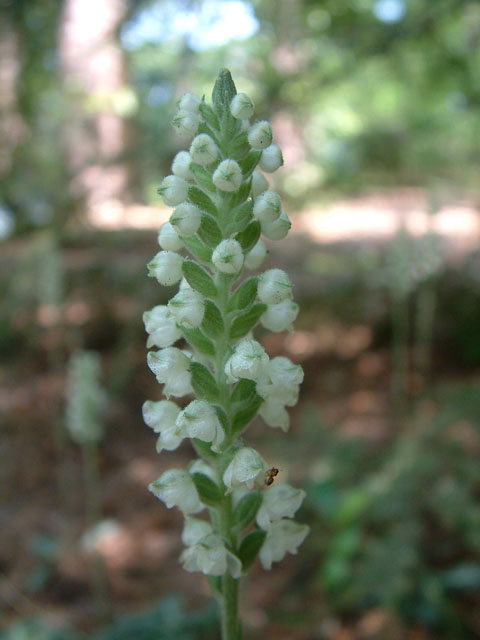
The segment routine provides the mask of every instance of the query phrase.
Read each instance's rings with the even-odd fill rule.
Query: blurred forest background
[[[170,126],[176,102],[186,90],[208,97],[220,67],[229,67],[239,90],[252,96],[258,117],[270,119],[286,162],[273,183],[293,220],[293,230],[280,246],[270,243],[269,267],[280,266],[290,273],[301,308],[296,334],[260,334],[270,355],[286,355],[303,366],[307,375],[288,435],[267,429],[260,420],[249,430],[252,443],[288,478],[308,492],[298,520],[311,524],[311,534],[298,554],[266,572],[257,566],[245,585],[243,603],[246,637],[282,640],[468,640],[480,637],[480,230],[478,177],[480,161],[480,3],[471,0],[0,0],[0,422],[1,426],[0,637],[6,640],[143,640],[219,638],[214,611],[203,576],[183,573],[179,564],[181,517],[155,500],[145,488],[167,468],[186,465],[192,454],[187,444],[176,452],[155,455],[153,433],[141,422],[142,401],[158,398],[158,386],[147,368],[142,312],[167,300],[171,293],[146,277],[146,262],[157,252],[156,231],[169,216],[155,192],[180,146]],[[79,440],[73,417],[81,392],[87,399],[91,438]]]

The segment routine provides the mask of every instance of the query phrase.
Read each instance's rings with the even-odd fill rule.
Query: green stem
[[[408,401],[409,352],[408,342],[409,340],[409,301],[408,296],[403,296],[392,299],[392,363],[391,388],[394,410],[398,419],[403,416],[407,407]]]
[[[228,572],[221,578],[221,584],[222,598],[220,603],[221,611],[221,618],[222,640],[241,640],[240,623],[238,615],[238,601],[239,579],[235,579]],[[224,498],[220,511],[220,525],[221,533],[231,546],[233,551],[236,551],[236,537],[232,531],[232,503],[231,496],[227,494]]]

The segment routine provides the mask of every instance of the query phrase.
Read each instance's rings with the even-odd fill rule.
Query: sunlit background
[[[307,377],[287,435],[255,421],[248,435],[265,458],[281,470],[279,478],[304,487],[308,495],[298,519],[309,524],[312,532],[300,552],[267,572],[256,566],[245,586],[242,607],[246,638],[285,640],[468,640],[480,637],[480,336],[480,225],[478,180],[480,161],[480,3],[469,0],[0,0],[0,475],[0,639],[19,640],[217,639],[216,615],[204,577],[183,572],[178,562],[182,517],[155,500],[145,487],[168,467],[185,467],[193,454],[186,443],[176,452],[155,455],[155,437],[140,419],[144,399],[159,399],[159,388],[147,368],[142,311],[165,302],[172,293],[146,277],[146,264],[158,249],[155,233],[170,214],[155,192],[181,145],[170,124],[181,94],[190,90],[209,99],[215,77],[222,66],[230,69],[238,88],[253,98],[258,119],[270,119],[286,165],[268,180],[281,195],[294,226],[285,242],[270,242],[267,266],[285,268],[291,275],[301,310],[294,333],[257,333],[270,355],[286,355],[303,366]],[[93,441],[79,442],[71,425],[78,388],[90,393]],[[80,365],[74,356],[83,350],[89,353]]]

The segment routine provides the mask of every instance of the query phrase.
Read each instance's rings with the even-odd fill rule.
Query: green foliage
[[[266,537],[266,532],[260,529],[256,529],[248,534],[241,541],[237,554],[242,562],[243,571],[248,571],[255,560]]]
[[[319,522],[311,537],[321,547],[323,560],[319,569],[318,578],[334,606],[342,612],[355,611],[374,606],[396,609],[403,618],[442,630],[446,639],[454,628],[458,639],[468,638],[468,621],[462,623],[455,612],[455,605],[461,597],[472,596],[479,585],[480,515],[478,492],[480,473],[475,452],[463,439],[457,439],[457,427],[461,420],[473,443],[480,440],[480,400],[476,391],[466,388],[439,390],[438,397],[444,401],[430,421],[420,418],[414,422],[415,426],[396,439],[382,452],[368,452],[358,446],[363,464],[355,463],[346,445],[330,434],[318,433],[325,449],[323,464],[331,472],[322,481],[314,482],[307,488],[307,499]]]

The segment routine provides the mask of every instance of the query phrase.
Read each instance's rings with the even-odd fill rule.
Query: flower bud
[[[180,109],[194,113],[198,113],[201,101],[200,97],[193,93],[187,91],[182,97],[179,101],[178,105]]]
[[[186,546],[192,546],[200,542],[204,537],[213,533],[213,526],[207,521],[192,517],[186,517],[181,539]]]
[[[164,390],[164,394],[168,397],[172,395],[177,397],[181,397],[192,392],[191,382],[190,365],[190,359],[186,354],[177,348],[173,347],[168,347],[156,352],[149,352],[147,356],[147,362],[149,367],[155,375],[159,383],[165,385]]]
[[[177,134],[184,138],[190,138],[197,132],[200,121],[198,114],[188,110],[180,109],[176,114],[172,121],[172,125],[175,129]]]
[[[236,452],[232,460],[225,471],[223,477],[223,481],[227,489],[231,490],[236,486],[244,484],[250,489],[263,483],[267,469],[267,465],[258,452],[251,448],[243,447]]]
[[[265,191],[256,199],[253,208],[253,215],[262,223],[269,223],[279,218],[281,211],[281,200],[279,195],[274,191]]]
[[[247,268],[252,270],[257,268],[261,266],[266,257],[268,253],[265,245],[261,239],[255,245],[245,256],[244,264]]]
[[[205,307],[203,295],[191,288],[183,288],[168,302],[168,309],[175,319],[177,323],[189,329],[196,328],[200,326],[203,320]]]
[[[199,571],[206,575],[219,576],[224,576],[227,572],[235,578],[240,578],[242,567],[240,560],[234,554],[227,550],[221,537],[215,534],[210,534],[201,539],[198,543],[185,549],[180,558],[185,570],[192,572]]]
[[[264,149],[261,156],[258,166],[264,171],[268,173],[272,173],[282,166],[284,162],[282,153],[280,148],[276,144],[272,144]]]
[[[268,426],[280,428],[283,432],[288,432],[290,425],[290,417],[281,401],[276,398],[267,397],[259,408],[259,414]]]
[[[167,306],[163,305],[157,305],[152,309],[143,313],[143,320],[146,331],[149,335],[147,342],[147,348],[154,346],[161,348],[170,346],[175,342],[182,337],[182,332],[177,326],[174,318],[169,312]]]
[[[265,149],[271,145],[273,136],[271,124],[267,121],[261,121],[256,123],[249,129],[248,136],[248,141],[252,149],[258,150]]]
[[[212,442],[212,449],[216,451],[225,438],[225,433],[221,425],[214,407],[204,400],[194,400],[179,414],[176,424],[179,429],[191,438],[196,438],[205,442]]]
[[[203,509],[196,487],[189,473],[183,470],[171,469],[162,474],[158,479],[149,485],[149,490],[158,498],[164,502],[169,509],[176,505],[185,515],[198,512]]]
[[[256,197],[265,191],[269,186],[267,181],[265,177],[259,171],[255,170],[252,175],[251,192],[254,197]]]
[[[271,523],[281,520],[283,518],[293,518],[304,499],[306,494],[303,490],[294,488],[287,484],[278,484],[271,487],[264,491],[262,503],[256,515],[256,523],[263,529],[268,531],[271,527]]]
[[[289,279],[288,275],[283,270],[277,269],[269,269],[259,276],[257,293],[260,300],[266,304],[277,304],[288,298],[292,298],[292,290],[293,286]]]
[[[242,248],[238,241],[234,239],[225,239],[219,243],[213,252],[212,257],[212,261],[216,268],[223,273],[232,274],[238,273],[241,269],[243,265],[244,259]]]
[[[258,378],[269,361],[268,356],[263,348],[257,341],[249,339],[243,339],[236,347],[234,352],[225,365],[225,372],[230,378],[237,379],[242,379],[242,378],[254,380]]]
[[[277,304],[269,305],[267,311],[262,315],[260,320],[262,325],[267,329],[274,332],[279,332],[287,330],[293,330],[293,324],[299,312],[299,305],[289,299],[287,299]]]
[[[172,165],[172,173],[178,177],[182,178],[186,180],[194,180],[194,175],[190,168],[191,163],[192,159],[190,155],[187,151],[183,150],[178,152],[174,158]]]
[[[182,276],[182,270],[183,258],[178,254],[171,251],[161,251],[147,264],[149,277],[155,277],[159,283],[165,286],[170,286],[181,280]]]
[[[183,242],[179,237],[176,231],[170,222],[165,222],[160,229],[158,236],[158,242],[161,248],[165,250],[172,251],[177,251],[183,247]]]
[[[274,563],[283,559],[287,552],[294,555],[297,553],[298,548],[303,542],[309,532],[309,527],[306,525],[302,525],[287,519],[283,519],[276,522],[272,523],[270,530],[260,550],[259,557],[263,567],[266,569],[270,569],[273,561]]]
[[[152,428],[154,432],[160,434],[156,444],[156,449],[159,454],[164,449],[169,451],[174,450],[179,446],[185,436],[177,428],[175,423],[181,409],[173,402],[166,400],[157,402],[147,401],[143,404],[142,411],[144,420],[147,425]]]
[[[184,236],[187,237],[195,234],[200,226],[202,218],[200,209],[193,204],[186,202],[181,202],[175,209],[170,219],[170,222],[180,236]]]
[[[184,179],[174,175],[169,175],[163,179],[158,190],[158,192],[168,206],[175,206],[181,203],[187,198],[189,185]]]
[[[291,222],[288,216],[283,209],[280,215],[276,220],[269,222],[261,222],[261,230],[263,234],[268,238],[276,241],[284,239],[288,233],[291,227]]]
[[[217,159],[219,152],[217,145],[209,135],[202,133],[195,137],[190,147],[190,155],[193,161],[203,166],[207,166]]]
[[[244,120],[249,118],[253,116],[254,110],[254,104],[250,97],[243,93],[239,93],[235,95],[230,104],[230,110],[233,116],[237,119]]]
[[[237,161],[230,159],[226,159],[219,164],[213,175],[212,179],[214,184],[219,190],[227,192],[234,192],[238,190],[242,183],[242,173]]]

